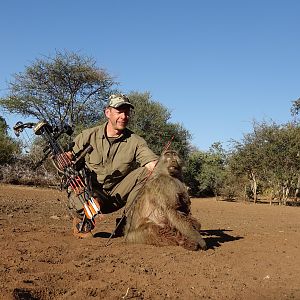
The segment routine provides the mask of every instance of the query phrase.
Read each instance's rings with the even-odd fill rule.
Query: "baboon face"
[[[166,151],[163,156],[163,159],[166,165],[167,169],[169,173],[172,177],[177,177],[181,175],[182,169],[182,163],[176,151],[168,150],[170,151]]]

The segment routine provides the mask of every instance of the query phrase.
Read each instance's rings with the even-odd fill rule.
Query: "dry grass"
[[[2,183],[13,184],[27,185],[42,186],[48,186],[59,185],[60,181],[58,176],[56,172],[52,170],[48,171],[43,165],[35,170],[34,171],[33,165],[31,162],[24,160],[18,160],[11,164],[6,164],[1,167],[0,172],[0,180]]]

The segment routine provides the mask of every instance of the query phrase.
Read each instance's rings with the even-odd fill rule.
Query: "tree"
[[[0,116],[0,165],[2,165],[10,162],[14,157],[14,156],[20,152],[20,145],[8,135],[8,126],[4,118]]]
[[[0,117],[0,135],[3,136],[7,136],[8,134],[8,126],[5,119],[1,116]]]
[[[149,146],[158,156],[170,142],[170,147],[178,152],[181,158],[185,161],[190,151],[190,144],[191,134],[181,125],[177,123],[173,123],[169,122],[171,115],[170,111],[160,103],[152,99],[150,93],[146,92],[145,93],[131,92],[128,96],[135,108],[129,124],[129,128],[144,138],[147,142]]]
[[[242,177],[246,174],[250,182],[250,186],[255,203],[257,199],[257,190],[260,185],[262,192],[270,190],[270,201],[276,194],[280,202],[285,202],[291,190],[297,188],[297,181],[299,187],[299,168],[300,130],[296,123],[290,123],[283,125],[279,125],[274,123],[268,124],[263,122],[261,123],[255,123],[253,132],[245,135],[243,141],[235,144],[234,150],[230,157],[229,164],[233,172],[237,177]]]
[[[292,103],[291,112],[292,116],[298,116],[300,111],[300,98],[299,98],[296,100],[292,101]]]
[[[185,171],[186,183],[190,189],[190,193],[195,196],[208,196],[213,195],[215,196],[219,195],[225,179],[225,168],[226,154],[220,143],[215,143],[210,147],[209,152],[195,151],[190,155],[188,159],[186,173]]]
[[[61,126],[65,123],[69,123],[72,126],[79,123],[87,125],[92,124],[98,118],[108,96],[112,91],[113,86],[117,84],[109,74],[103,69],[97,67],[95,61],[91,58],[70,52],[56,52],[56,56],[38,59],[29,66],[25,68],[25,71],[14,75],[14,79],[9,84],[9,91],[8,95],[0,100],[0,105],[10,113],[17,113],[25,116],[29,116],[48,121],[52,126],[56,125]]]
[[[226,169],[225,171],[226,163],[226,153],[222,146],[221,142],[217,142],[212,144],[206,156],[206,159],[203,170],[202,175],[199,179],[200,183],[202,181],[207,183],[204,186],[205,189],[209,189],[213,192],[214,196],[219,196],[224,183],[226,175]]]
[[[299,156],[300,142],[300,127],[295,123],[289,123],[273,129],[272,135],[265,136],[265,146],[268,159],[264,159],[269,163],[265,165],[265,173],[266,175],[264,179],[269,183],[268,187],[270,187],[273,193],[278,195],[279,202],[286,204],[287,199],[291,191],[296,189],[299,184],[299,168],[300,160]]]
[[[256,203],[257,199],[257,190],[260,172],[259,171],[261,160],[261,155],[259,146],[255,144],[255,133],[245,135],[242,142],[233,141],[234,145],[234,149],[230,156],[230,168],[237,178],[240,176],[242,178],[245,174],[250,182],[251,189],[251,193]]]
[[[195,150],[191,153],[190,154],[187,161],[185,170],[184,174],[185,182],[189,188],[189,191],[191,195],[196,196],[196,197],[201,195],[200,188],[200,183],[198,179],[198,175],[202,172],[202,168],[204,161],[205,154],[204,152]]]

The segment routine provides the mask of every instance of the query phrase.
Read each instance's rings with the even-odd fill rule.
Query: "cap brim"
[[[122,106],[130,106],[133,110],[134,108],[134,107],[131,103],[127,102],[121,102],[123,103],[119,103],[113,106],[110,107],[117,108],[118,108]]]

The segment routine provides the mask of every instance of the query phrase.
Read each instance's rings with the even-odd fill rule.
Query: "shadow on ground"
[[[113,233],[107,232],[98,232],[94,234],[93,237],[96,238],[107,238],[105,239],[111,238],[112,234]]]
[[[230,242],[238,240],[243,239],[243,237],[237,236],[236,237],[229,234],[227,233],[232,231],[233,230],[219,229],[217,230],[201,230],[201,234],[204,238],[207,244],[208,248],[209,249],[213,249],[217,247],[220,247],[222,243]]]

